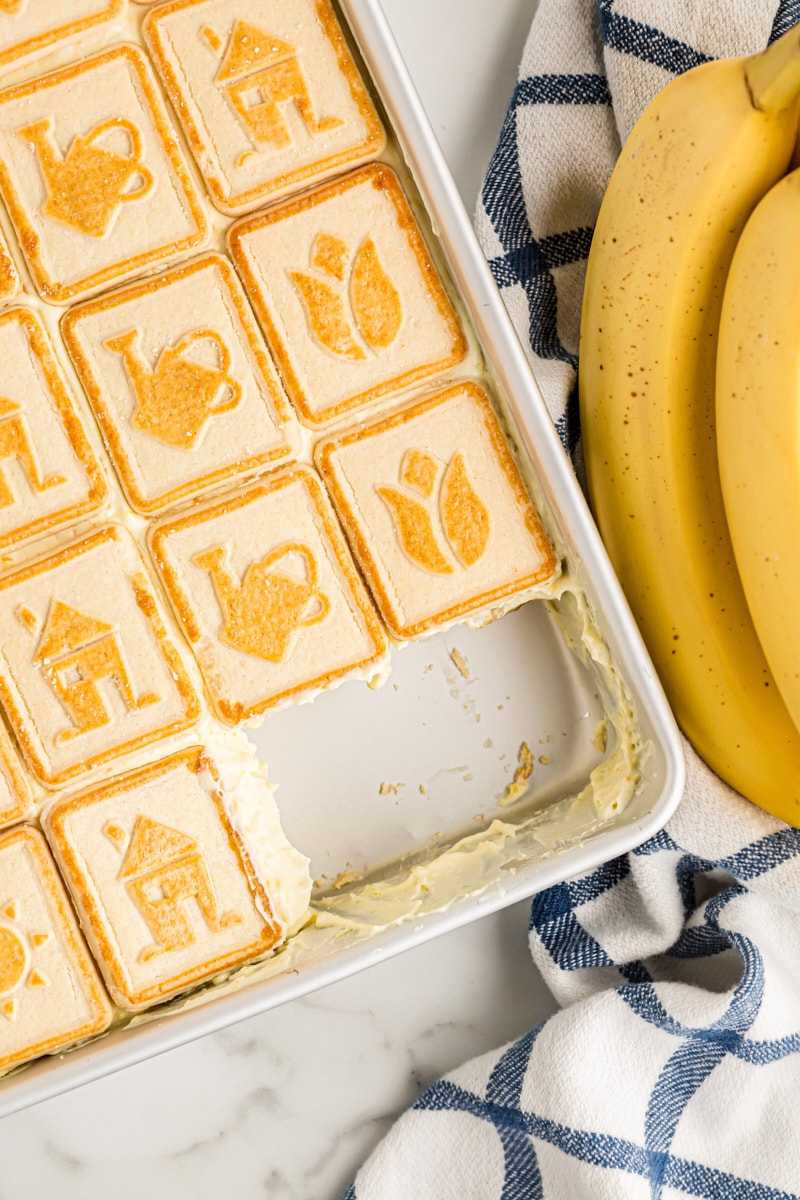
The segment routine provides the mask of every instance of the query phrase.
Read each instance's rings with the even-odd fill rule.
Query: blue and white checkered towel
[[[800,832],[773,820],[724,787],[687,748],[689,774],[686,794],[667,830],[634,852],[534,898],[530,934],[531,954],[563,1009],[516,1043],[474,1060],[429,1088],[396,1124],[359,1173],[345,1200],[578,1200],[699,1197],[727,1200],[800,1197]],[[646,102],[673,75],[711,57],[753,52],[800,20],[800,0],[545,0],[543,0],[526,46],[515,95],[484,185],[477,225],[481,240],[560,434],[580,474],[580,436],[575,388],[580,302],[586,256],[600,200],[621,143]]]

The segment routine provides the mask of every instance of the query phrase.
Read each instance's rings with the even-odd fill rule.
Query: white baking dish
[[[278,800],[287,834],[313,860],[315,921],[277,956],[78,1049],[42,1060],[0,1082],[0,1115],[22,1108],[309,992],[623,853],[656,832],[673,812],[683,786],[683,760],[674,722],[442,156],[376,0],[341,0],[341,7],[392,125],[408,172],[438,237],[441,256],[475,335],[526,476],[575,589],[551,607],[536,601],[481,630],[458,627],[394,653],[390,680],[376,693],[352,682],[313,703],[271,715],[252,737],[278,786]],[[612,732],[606,748],[598,733],[604,726]]]

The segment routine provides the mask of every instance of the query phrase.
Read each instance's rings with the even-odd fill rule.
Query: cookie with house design
[[[78,925],[42,834],[36,829],[24,825],[0,835],[0,1074],[40,1055],[49,1054],[104,1031],[111,1023],[113,1010],[78,929]]]
[[[395,173],[385,165],[372,165],[284,204],[234,224],[229,232],[230,248],[280,370],[288,394],[304,423],[321,428],[388,395],[457,365],[466,355],[467,343]]]
[[[36,287],[44,299],[59,305],[81,298],[201,247],[208,237],[206,217],[145,55],[137,46],[121,44],[0,92],[0,190]]]
[[[155,513],[221,483],[261,471],[293,455],[299,433],[237,277],[225,256],[212,253],[69,310],[61,322],[65,341],[93,409],[128,500],[140,513]]]
[[[19,274],[15,263],[5,238],[0,231],[0,305],[7,304],[17,297],[21,289]]]
[[[43,816],[44,827],[112,997],[121,1008],[136,1012],[271,950],[284,934],[241,841],[227,816],[220,775],[211,755],[195,747],[79,795],[55,801]]]
[[[415,403],[320,442],[316,449],[316,462],[389,631],[401,640],[418,637],[459,620],[486,617],[531,597],[558,573],[558,561],[527,493],[486,391],[476,383],[467,380]]]
[[[0,550],[7,550],[76,522],[100,510],[108,497],[105,478],[81,425],[63,375],[40,317],[29,308],[15,307],[0,314],[0,360],[4,366],[0,386]]]
[[[151,550],[168,595],[198,661],[210,699],[221,718],[232,725],[294,700],[306,698],[356,675],[370,679],[381,670],[387,650],[386,636],[356,571],[335,518],[317,476],[307,467],[293,467],[211,504],[154,526],[150,533]]]
[[[329,0],[171,0],[148,13],[143,28],[148,47],[169,94],[215,205],[226,214],[239,214],[375,157],[384,148],[385,136],[379,117],[353,60]]]
[[[166,629],[159,602],[135,543],[123,526],[109,525],[0,577],[0,625],[4,632],[0,652],[0,700],[27,762],[44,785],[57,786],[81,776],[97,766],[188,728],[199,717],[199,704],[180,656]]]
[[[47,0],[0,0],[0,72],[7,71],[34,60],[55,46],[64,47],[82,38],[101,32],[113,32],[125,19],[127,8],[126,0]]]
[[[15,823],[28,816],[33,805],[33,799],[30,782],[3,722],[0,719],[0,829]]]

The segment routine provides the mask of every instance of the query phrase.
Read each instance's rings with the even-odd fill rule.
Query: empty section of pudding
[[[215,205],[224,213],[235,216],[373,158],[381,152],[386,141],[381,122],[350,53],[330,0],[181,0],[173,0],[149,12],[142,27],[146,41]]]
[[[176,140],[149,64],[138,46],[123,44],[0,92],[0,189],[33,280],[43,299],[62,305],[172,260],[205,243],[209,231],[204,209]]]
[[[368,166],[284,204],[233,224],[228,235],[230,249],[277,363],[288,394],[304,423],[320,429],[383,398],[457,366],[467,355],[467,342],[395,172],[383,164]]]
[[[0,398],[0,550],[11,551],[37,537],[54,532],[100,511],[107,499],[107,488],[103,473],[88,442],[41,318],[29,307],[14,307],[0,314],[0,360],[4,364]]]
[[[64,339],[94,412],[127,499],[134,509],[144,514],[159,513],[187,498],[272,466],[298,453],[299,431],[238,280],[227,258],[213,252],[69,310],[60,323]]]
[[[229,816],[223,773],[210,752],[193,747],[86,792],[55,801],[43,814],[43,826],[63,873],[88,940],[115,1004],[128,1011],[140,1011],[269,952],[284,939],[286,923],[295,921],[307,897],[302,888],[285,920],[275,909],[240,836]]]
[[[316,448],[316,462],[342,521],[352,547],[390,633],[398,639],[416,638],[463,619],[480,624],[533,597],[544,595],[560,569],[557,558],[522,481],[487,392],[475,382],[463,381],[424,399],[321,441]]]
[[[357,572],[329,502],[316,474],[308,467],[294,466],[208,505],[154,525],[149,536],[151,552],[172,605],[199,664],[210,700],[219,716],[230,724],[252,719],[286,703],[309,698],[354,676],[369,679],[380,675],[386,668],[387,640],[368,595]]]
[[[64,887],[40,831],[23,824],[0,835],[0,880],[3,888],[0,903],[0,1075],[37,1056],[53,1053],[108,1029],[114,1013],[94,964],[86,948]]]
[[[189,728],[200,716],[199,702],[184,665],[164,623],[160,602],[132,536],[120,525],[109,525],[0,577],[0,624],[4,631],[0,655],[0,700],[29,767],[45,786],[54,787],[83,776],[87,771]]]

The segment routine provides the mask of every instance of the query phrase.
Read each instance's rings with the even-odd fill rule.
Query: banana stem
[[[745,72],[753,105],[757,109],[765,111],[781,111],[789,107],[800,94],[800,26],[795,26],[765,50],[749,59],[745,68]]]

